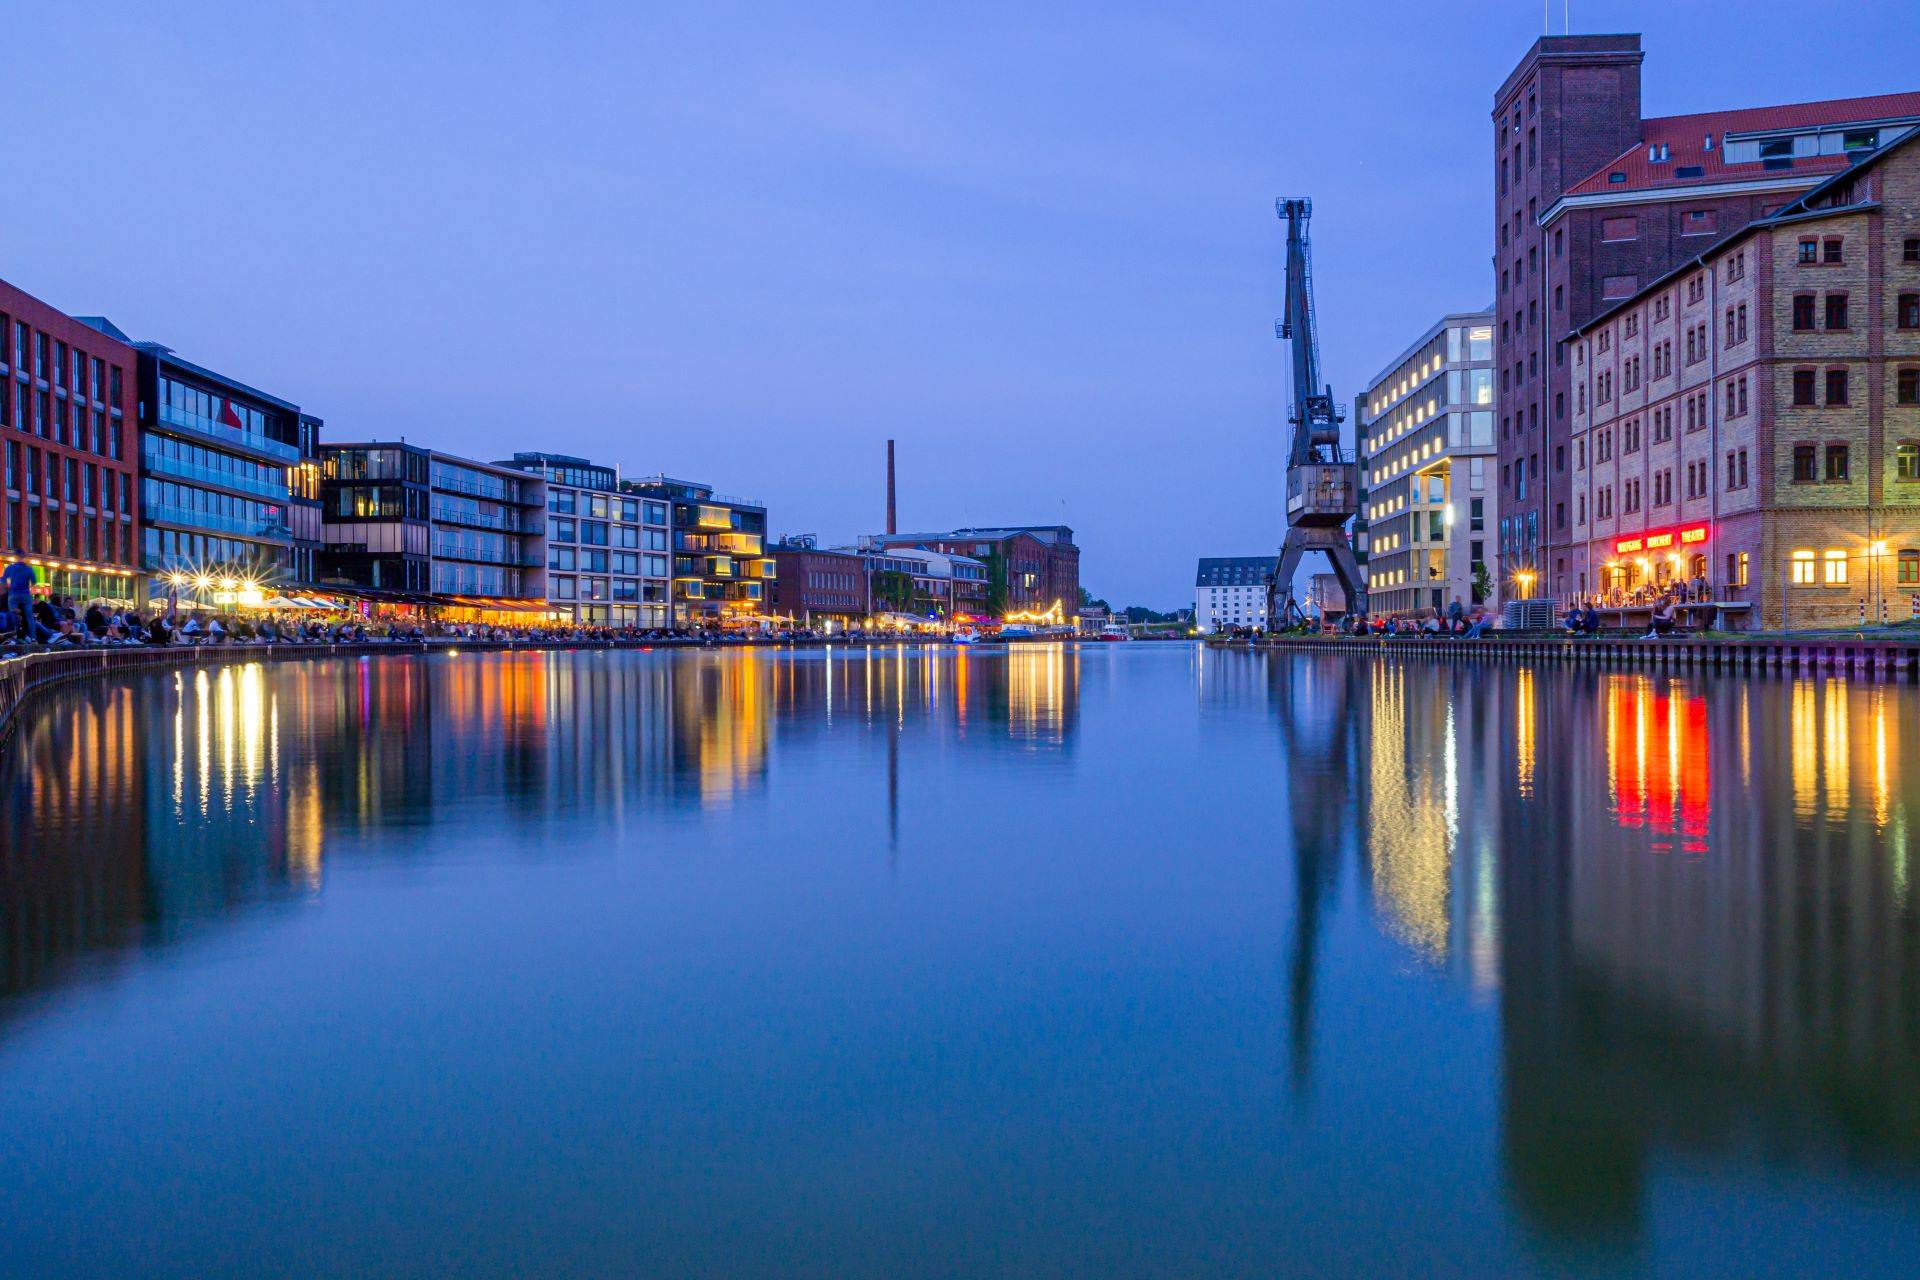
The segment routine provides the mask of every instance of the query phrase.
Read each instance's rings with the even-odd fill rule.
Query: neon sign
[[[1708,522],[1686,526],[1617,539],[1613,544],[1614,554],[1619,555],[1628,555],[1647,551],[1668,549],[1676,545],[1691,546],[1707,542],[1710,538],[1711,526]]]

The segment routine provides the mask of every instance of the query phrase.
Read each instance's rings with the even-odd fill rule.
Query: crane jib
[[[1268,586],[1270,626],[1300,616],[1291,585],[1294,575],[1307,552],[1326,553],[1351,611],[1365,611],[1364,582],[1345,527],[1358,512],[1359,467],[1343,454],[1341,425],[1345,417],[1329,386],[1321,384],[1308,229],[1312,201],[1303,197],[1276,200],[1277,213],[1287,224],[1285,312],[1275,332],[1290,345],[1293,402],[1289,416],[1292,433],[1286,488],[1287,534]]]

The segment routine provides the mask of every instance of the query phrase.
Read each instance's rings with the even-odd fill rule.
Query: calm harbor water
[[[1920,692],[1818,679],[1713,679],[1128,645],[965,652],[558,653],[285,663],[67,687],[39,702],[0,761],[9,817],[0,869],[0,1273],[9,1276],[1064,1276],[1912,1274],[1920,1254]]]

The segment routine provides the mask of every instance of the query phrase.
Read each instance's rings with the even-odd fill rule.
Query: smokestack
[[[886,513],[885,532],[890,536],[897,533],[896,510],[895,449],[895,441],[890,437],[887,441],[886,456]]]

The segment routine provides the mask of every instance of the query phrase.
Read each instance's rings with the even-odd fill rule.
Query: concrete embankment
[[[1920,681],[1920,633],[1909,639],[1774,636],[1743,638],[1672,638],[1653,640],[1623,637],[1488,637],[1472,640],[1456,637],[1277,637],[1258,640],[1207,640],[1209,649],[1352,653],[1361,655],[1417,657],[1456,662],[1561,662],[1624,669],[1708,670],[1747,673],[1827,673],[1862,679]]]

